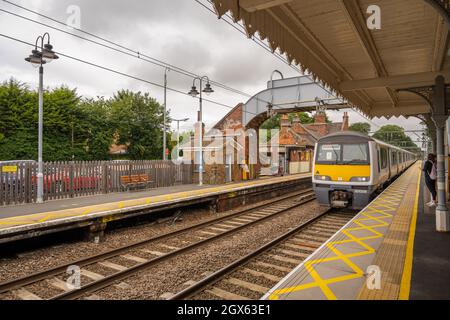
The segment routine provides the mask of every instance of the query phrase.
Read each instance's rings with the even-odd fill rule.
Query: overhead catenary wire
[[[294,70],[300,74],[304,74],[299,68],[292,64],[282,55],[277,52],[272,50],[269,46],[257,37],[253,36],[249,38],[255,43],[264,49]],[[221,19],[223,21],[236,30],[244,35],[248,38],[248,34],[246,33],[245,29],[242,25],[238,23],[237,25],[241,26],[241,29],[236,26],[236,23],[234,23],[234,19],[226,12]],[[352,110],[368,121],[374,126],[380,128],[380,126],[364,115],[357,109],[353,107],[351,107]],[[193,0],[210,12],[216,15],[216,12],[211,8],[206,5],[200,0]],[[324,87],[323,88],[326,92],[331,95],[336,96],[336,94]],[[212,7],[213,4],[211,0],[206,0]],[[310,76],[306,74],[310,79],[310,80],[315,82]],[[231,21],[229,21],[223,18],[226,17]],[[345,100],[339,99],[343,102]]]
[[[3,12],[17,17],[52,29],[64,33],[109,49],[158,66],[164,68],[169,68],[174,71],[188,77],[195,78],[199,75],[179,67],[160,60],[115,42],[106,38],[78,28],[70,28],[111,45],[108,45],[102,43],[50,25],[3,9],[0,9]],[[297,67],[289,63],[285,57],[275,51],[272,51],[264,42],[257,38],[251,37],[253,41],[286,64],[297,72],[304,74]],[[4,2],[38,16],[47,19],[67,28],[67,24],[61,21],[28,8],[8,0],[1,0]],[[216,86],[231,92],[248,97],[254,97],[254,96],[239,90],[235,89],[216,81],[212,80],[210,82]],[[247,35],[245,31],[238,28],[231,22],[222,19],[235,29],[245,35]],[[214,11],[200,1],[196,0],[195,1],[214,14]],[[331,95],[336,96],[333,92],[324,87],[324,90]],[[263,100],[259,97],[255,97],[259,101],[269,104],[271,102]],[[245,111],[246,113],[255,114],[251,112]],[[116,48],[109,46],[112,45],[118,47]],[[213,3],[209,0],[206,0],[211,4]],[[344,104],[344,100],[339,99]],[[358,110],[354,111],[360,114]],[[275,106],[279,105],[273,104]]]
[[[73,29],[94,38],[109,44],[109,45],[96,41],[36,20],[9,11],[4,9],[0,9],[3,12],[17,17],[55,30],[95,44],[126,55],[148,62],[160,67],[167,68],[167,67],[176,72],[185,76],[193,78],[199,76],[194,73],[174,65],[165,62],[110,40],[87,31],[77,28],[71,28]],[[300,69],[288,62],[287,59],[280,54],[271,50],[264,42],[257,38],[251,36],[251,40],[263,48],[297,72],[302,73]],[[4,2],[33,14],[49,20],[63,26],[67,27],[66,23],[13,2],[6,0],[1,0]],[[252,95],[230,87],[219,82],[211,80],[212,84],[225,90],[245,96],[252,97]],[[234,23],[221,19],[224,21],[242,34],[246,35],[245,31],[239,29]],[[161,87],[161,86],[150,81],[136,77],[136,76],[127,75],[132,78],[146,82]],[[214,13],[214,11],[199,0],[194,0],[198,3],[210,11]],[[203,100],[210,102],[229,108],[234,108],[211,100],[205,99]],[[330,95],[336,95],[326,88],[324,88]],[[170,90],[181,94],[181,91],[173,89]],[[244,111],[247,113],[256,115],[254,112]],[[116,71],[106,67],[105,67],[105,70]],[[268,103],[268,101],[265,101],[257,97],[258,100]],[[378,127],[378,125],[369,120],[371,122]],[[211,4],[211,0],[206,0]],[[111,45],[118,47],[116,48],[112,47]],[[127,74],[118,72],[123,75]],[[359,113],[357,109],[355,112]],[[232,18],[227,15],[231,20]]]
[[[66,58],[94,67],[113,73],[136,80],[142,82],[161,88],[164,88],[164,85],[153,82],[149,80],[144,79],[137,76],[131,75],[124,72],[113,69],[112,68],[103,66],[96,63],[92,62],[64,53],[60,51],[54,51],[59,55]],[[1,37],[27,45],[31,47],[35,47],[35,44],[13,37],[0,33],[0,37]],[[234,109],[234,107],[209,99],[203,97],[203,100],[217,105],[231,109]],[[180,90],[169,87],[167,87],[167,90],[187,96],[191,97],[189,94]],[[255,115],[257,114],[247,111],[244,112],[250,113]],[[194,98],[199,99],[198,96]]]
[[[79,28],[72,28],[72,29],[96,39],[109,44],[109,45],[96,41],[48,24],[1,8],[0,11],[28,21],[80,39],[109,49],[155,65],[164,68],[168,68],[175,72],[176,72],[187,77],[194,78],[199,77],[199,75],[195,73],[153,57],[139,51],[130,48],[106,38],[92,33]],[[67,27],[66,23],[23,6],[7,0],[1,0],[4,2],[38,16],[47,19],[65,27]],[[212,79],[210,82],[214,85],[228,91],[251,98],[254,95],[252,95],[219,82]],[[268,103],[268,101],[264,101],[258,98],[258,100]],[[118,48],[115,48],[110,45],[112,45]]]

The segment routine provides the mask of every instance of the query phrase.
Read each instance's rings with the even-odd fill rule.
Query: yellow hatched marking
[[[350,258],[373,254],[377,251],[363,241],[382,238],[385,234],[376,230],[378,228],[388,227],[390,224],[383,219],[392,219],[394,216],[386,211],[396,212],[397,208],[392,207],[394,206],[398,207],[404,195],[406,188],[401,189],[388,189],[389,195],[382,196],[374,202],[364,211],[360,213],[361,217],[352,221],[356,226],[347,228],[341,231],[347,238],[343,240],[328,242],[325,246],[336,256],[307,261],[303,264],[305,268],[314,281],[296,286],[276,290],[269,296],[269,300],[278,300],[282,294],[292,293],[316,287],[320,288],[327,299],[331,300],[335,300],[336,296],[329,287],[330,284],[360,278],[364,276],[364,271],[351,261]],[[355,273],[323,280],[313,266],[325,262],[337,261],[339,260],[343,262]],[[336,246],[337,244],[356,243],[366,250],[349,254],[343,254]],[[351,231],[360,231],[365,230],[371,232],[373,236],[358,237],[352,234]],[[370,221],[377,224],[368,225],[363,223]],[[399,197],[391,195],[394,192],[399,194]],[[387,209],[381,211],[380,207]],[[405,280],[408,285],[411,282]],[[385,205],[386,202],[392,205]],[[376,214],[381,216],[373,216]]]

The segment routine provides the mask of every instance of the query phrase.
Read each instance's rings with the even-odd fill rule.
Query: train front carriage
[[[318,202],[322,205],[330,207],[348,207],[354,209],[362,209],[369,203],[377,190],[408,168],[414,161],[406,161],[407,157],[413,158],[413,154],[399,148],[374,139],[366,135],[354,132],[341,132],[323,137],[316,145],[313,170],[313,184]]]
[[[373,169],[372,163],[376,162],[374,148],[374,140],[367,136],[361,134],[348,132],[330,135],[320,139],[316,146],[313,180],[314,187],[317,198],[321,205],[333,207],[349,207],[355,209],[360,209],[366,206],[372,194],[378,186],[374,185],[374,181],[377,177]]]

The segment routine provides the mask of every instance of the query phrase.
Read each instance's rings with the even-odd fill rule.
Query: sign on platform
[[[5,173],[17,173],[18,169],[18,167],[16,166],[3,166],[2,168],[2,172]]]

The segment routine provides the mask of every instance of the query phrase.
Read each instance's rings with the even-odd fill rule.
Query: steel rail
[[[309,188],[296,193],[278,198],[271,202],[254,206],[219,218],[210,220],[171,232],[162,234],[151,238],[105,252],[87,257],[76,261],[72,261],[69,263],[65,263],[59,266],[9,281],[0,283],[0,293],[4,293],[41,281],[53,276],[64,273],[66,272],[68,267],[74,265],[82,267],[120,255],[125,252],[159,241],[177,236],[184,233],[209,226],[217,223],[243,215],[271,205],[291,199],[308,193],[313,190]]]
[[[199,281],[168,299],[169,300],[179,300],[186,299],[202,291],[207,287],[213,285],[218,282],[226,276],[246,264],[251,260],[257,257],[278,245],[301,231],[329,214],[333,210],[329,210],[305,222],[275,239],[252,252],[240,259],[235,261],[216,272]]]
[[[109,286],[130,276],[167,260],[196,248],[209,244],[217,240],[252,226],[259,224],[275,217],[295,208],[305,204],[314,200],[316,195],[312,192],[300,201],[293,205],[263,217],[260,219],[247,223],[211,237],[207,239],[196,242],[179,249],[173,251],[161,256],[136,265],[98,280],[91,282],[80,288],[60,294],[49,299],[50,300],[73,300],[81,297],[85,295],[99,290]]]

